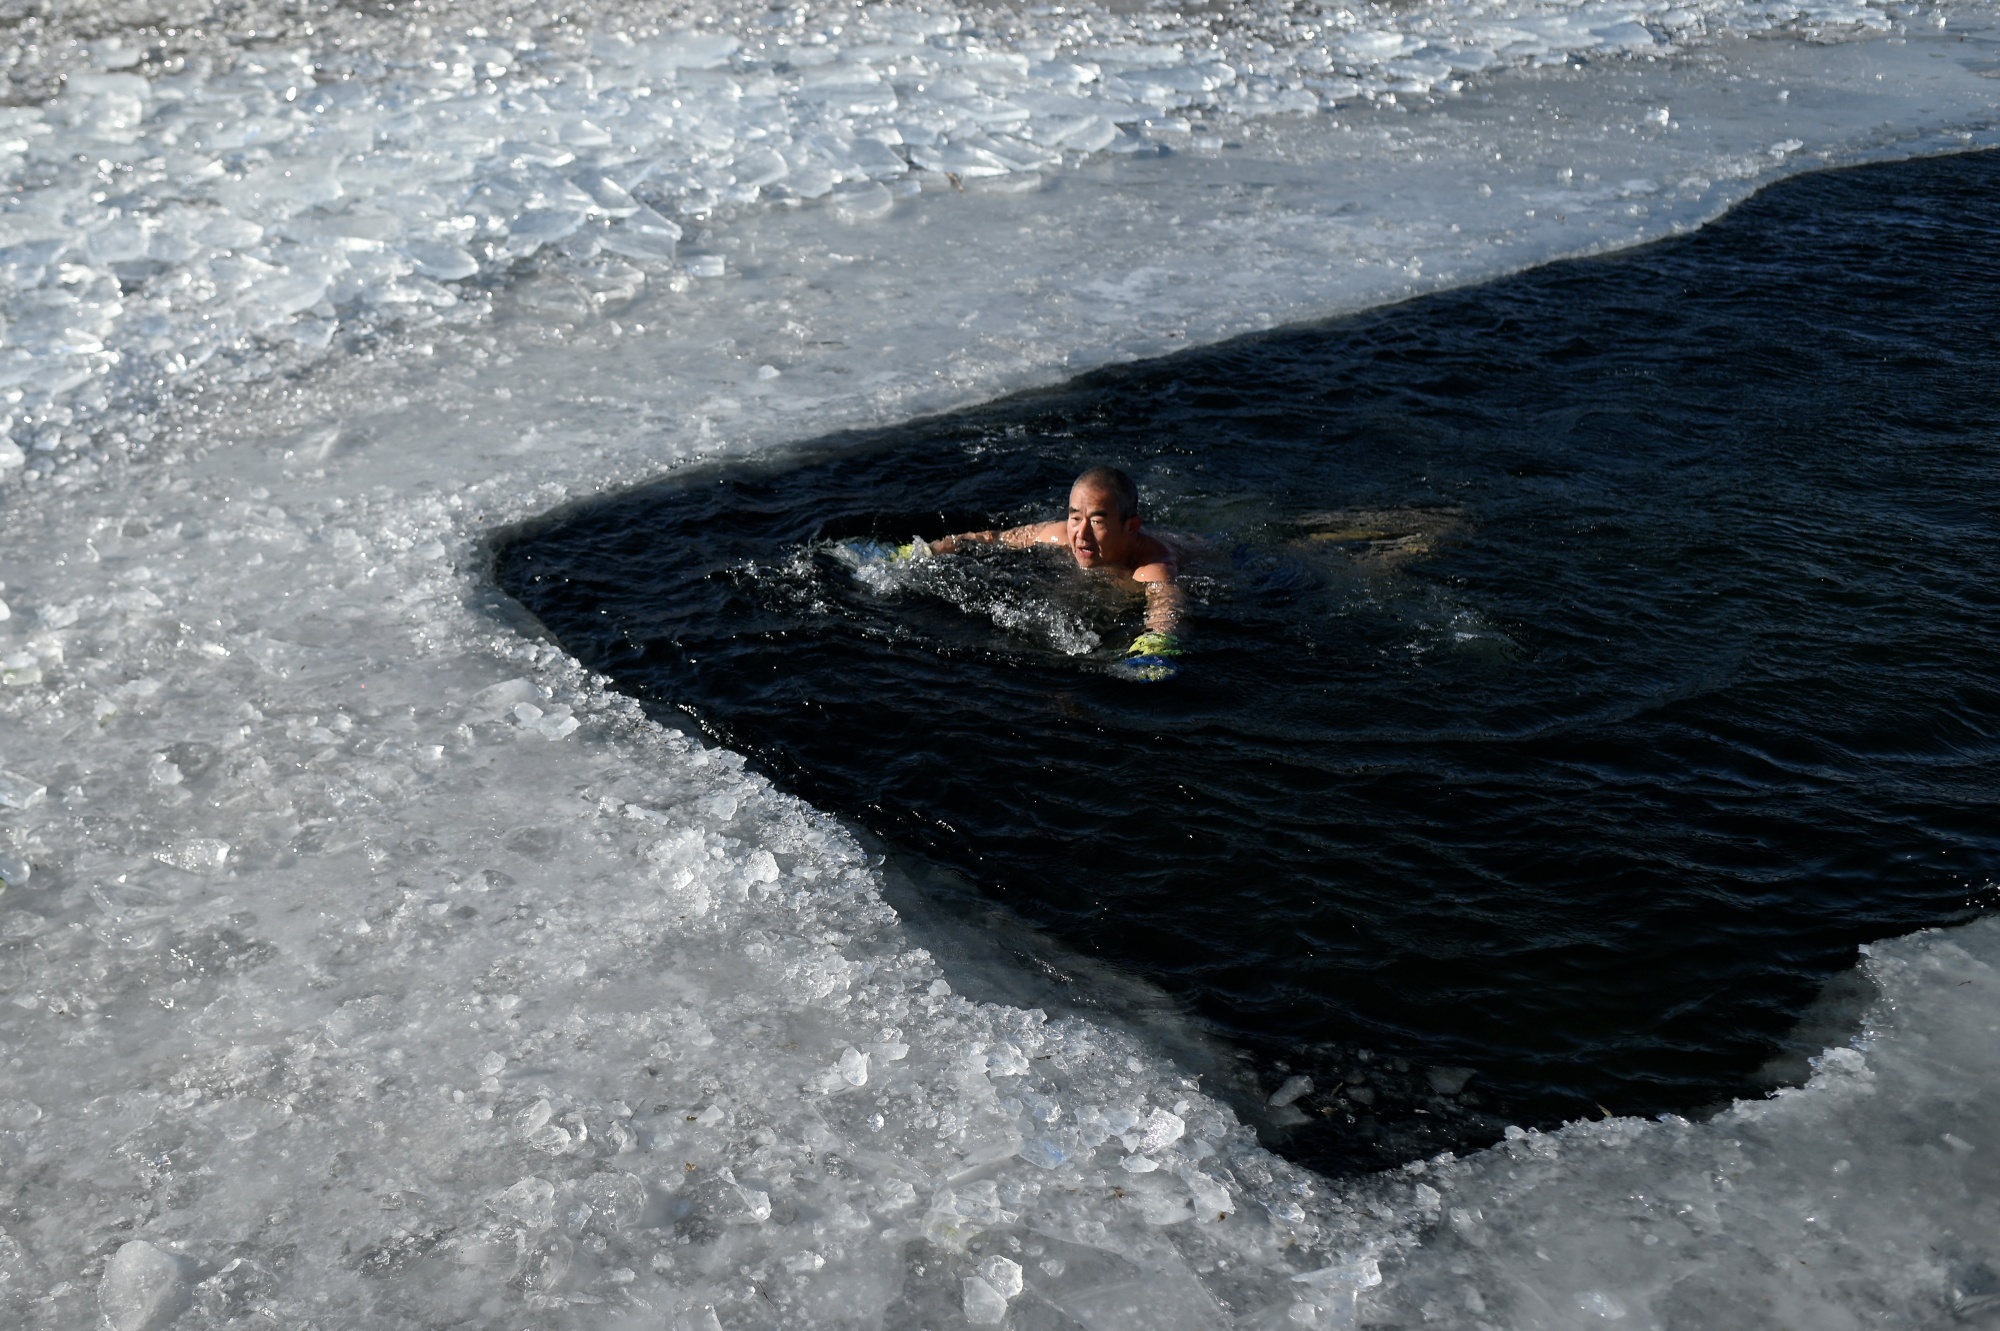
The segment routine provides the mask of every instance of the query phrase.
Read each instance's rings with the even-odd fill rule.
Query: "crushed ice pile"
[[[483,573],[484,533],[572,498],[700,459],[771,455],[823,431],[908,417],[1106,362],[1671,232],[1797,165],[1996,141],[1991,13],[1842,9],[1848,43],[1732,38],[1777,21],[1829,36],[1794,7],[1408,7],[1199,28],[1157,16],[1034,11],[999,38],[944,10],[769,11],[693,33],[437,38],[421,61],[273,40],[218,65],[156,71],[111,42],[50,102],[9,107],[3,344],[13,441],[0,453],[0,1326],[89,1327],[1068,1327],[1911,1325],[1994,1306],[1993,928],[1886,942],[1868,964],[1883,992],[1861,1046],[1829,1051],[1808,1086],[1700,1124],[1596,1122],[1362,1180],[1316,1179],[1265,1152],[1239,1117],[1132,1030],[974,1000],[981,975],[945,971],[882,899],[882,872],[845,829],[717,751],[647,721],[514,618]],[[1700,58],[1533,65],[1539,59],[1700,41]],[[1444,88],[1482,50],[1506,67],[1432,105],[1398,89]],[[1318,113],[1250,134],[1251,117],[1310,98]]]
[[[6,400],[0,472],[37,454],[86,469],[146,428],[105,431],[96,419],[110,402],[156,392],[226,350],[252,375],[324,351],[336,336],[466,318],[510,266],[547,251],[594,297],[624,296],[676,264],[672,280],[726,275],[724,255],[677,253],[689,225],[743,204],[817,201],[845,220],[880,219],[920,176],[1025,189],[1087,154],[1216,147],[1243,120],[1458,90],[1466,79],[1512,66],[1608,56],[1661,57],[1710,37],[1783,29],[1818,34],[1888,29],[1889,10],[1861,0],[1541,3],[1250,11],[1232,23],[1051,7],[997,40],[951,8],[880,5],[777,9],[674,32],[600,31],[576,54],[517,24],[467,27],[420,59],[390,60],[284,33],[223,60],[152,69],[139,44],[93,42],[49,101],[0,108],[0,396]]]

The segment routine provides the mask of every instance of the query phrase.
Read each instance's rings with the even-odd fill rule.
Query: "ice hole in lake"
[[[694,469],[502,535],[495,575],[580,660],[921,863],[963,880],[1071,952],[1156,981],[1242,1057],[1224,1086],[1279,1150],[1342,1173],[1497,1138],[1504,1126],[1614,1113],[1696,1112],[1785,1076],[1792,1035],[1862,942],[1977,910],[2000,854],[1990,821],[2000,558],[1984,539],[2000,451],[2000,399],[1989,313],[2000,306],[2000,155],[1825,172],[1775,186],[1694,236],[1085,378],[946,417],[818,442],[756,467]],[[1006,551],[884,562],[868,546],[1056,516],[1075,472],[1102,460],[1139,478],[1147,522],[1187,540],[1188,652],[1177,680],[1135,685],[1106,670],[1140,626],[1135,597],[1054,557]]]

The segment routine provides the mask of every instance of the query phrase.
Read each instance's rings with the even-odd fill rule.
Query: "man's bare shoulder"
[[[1138,538],[1139,547],[1132,575],[1139,582],[1172,582],[1178,573],[1179,553],[1177,545],[1171,538],[1164,538],[1148,533],[1141,533]]]
[[[1058,521],[1030,524],[1010,529],[1001,534],[1004,544],[1020,548],[1041,544],[1053,544],[1062,545],[1067,543],[1066,523]]]

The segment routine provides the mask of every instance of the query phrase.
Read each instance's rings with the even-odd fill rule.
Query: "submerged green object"
[[[1139,656],[1125,658],[1109,667],[1110,673],[1116,677],[1127,681],[1154,683],[1173,679],[1180,673],[1181,667],[1177,662],[1161,656]]]
[[[1183,651],[1176,636],[1170,633],[1145,632],[1135,638],[1128,648],[1124,658],[1110,667],[1110,673],[1119,678],[1135,682],[1163,682],[1177,676],[1182,668],[1173,658],[1182,655]]]

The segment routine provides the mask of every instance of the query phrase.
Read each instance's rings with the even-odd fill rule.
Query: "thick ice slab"
[[[923,167],[786,207],[777,187],[803,165],[748,135],[715,148],[746,195],[681,235],[556,171],[564,137],[447,140],[445,111],[501,118],[501,77],[452,50],[408,79],[437,118],[370,124],[376,192],[359,208],[331,145],[309,152],[273,68],[133,87],[115,70],[22,117],[20,160],[56,182],[17,204],[11,306],[21,459],[5,452],[0,821],[0,1134],[0,1308],[14,1325],[216,1325],[271,1315],[283,1324],[896,1325],[1342,1325],[1357,1309],[1476,1322],[1466,1285],[1517,1326],[1670,1317],[1665,1293],[1725,1247],[1775,1254],[1796,1214],[1854,1215],[1801,1163],[1825,1155],[1884,1173],[1865,1224],[1896,1241],[1840,1249],[1850,1279],[1814,1287],[1819,1308],[1942,1309],[1955,1266],[1910,1266],[1941,1161],[1992,1149],[1965,1105],[1989,1080],[1978,1059],[1934,1056],[1933,1029],[1973,1030],[1983,934],[1899,944],[1872,1046],[1832,1056],[1807,1090],[1704,1126],[1620,1124],[1536,1139],[1474,1162],[1335,1186],[1266,1156],[1225,1108],[1125,1034],[961,999],[880,902],[878,871],[843,830],[714,753],[658,729],[528,635],[483,583],[481,533],[576,494],[698,458],[766,456],[833,426],[892,419],[1125,358],[1693,225],[1759,182],[1803,165],[1992,140],[1991,47],[1983,33],[1906,26],[1894,36],[1834,47],[1720,37],[1689,58],[1509,74],[1436,108],[1376,102],[1267,133],[1231,111],[1207,154],[1173,124],[1120,128],[1144,153],[991,174]],[[1576,1224],[1630,1189],[1608,1141],[1664,1181],[1727,1175],[1749,1126],[1785,1139],[1700,1241],[1612,1279],[1608,1230]],[[782,101],[818,66],[738,68],[707,47],[666,63],[703,124],[771,82]],[[629,59],[613,49],[520,98],[522,124],[570,125],[550,100]],[[455,170],[468,189],[534,180],[547,197],[448,207],[431,186]],[[331,86],[313,127],[387,101],[388,74]],[[1738,1306],[1799,1279],[1746,1261],[1716,1286]],[[458,330],[371,312],[411,305],[476,314]],[[1454,1208],[1506,1233],[1458,1256]],[[195,368],[157,416],[146,411],[176,355]],[[182,150],[224,165],[197,200]],[[148,140],[175,85],[181,140]],[[324,334],[327,356],[303,379],[285,369]],[[135,216],[108,217],[111,184],[131,181]],[[994,150],[939,130],[938,152]],[[651,227],[648,254],[606,249]]]

